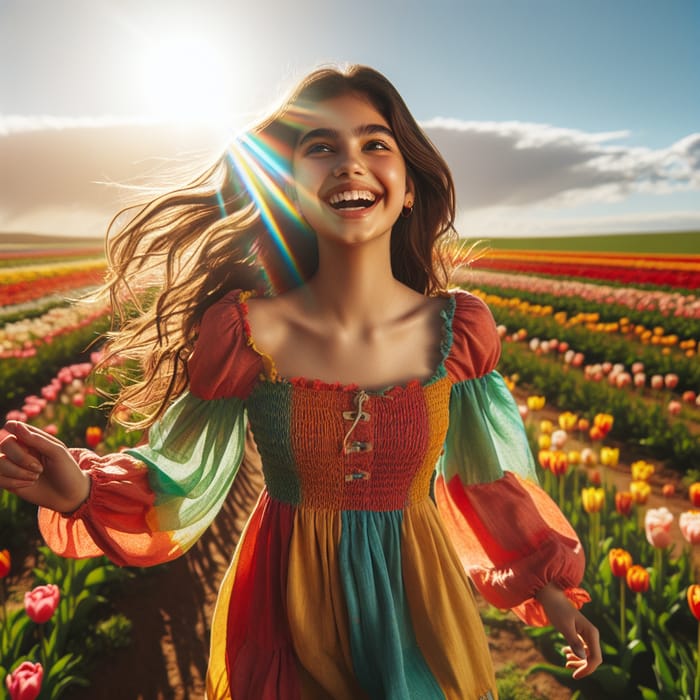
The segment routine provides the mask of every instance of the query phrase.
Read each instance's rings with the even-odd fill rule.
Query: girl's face
[[[407,175],[405,162],[387,122],[366,97],[356,92],[343,96],[322,101],[302,115],[302,132],[294,150],[292,164],[298,205],[302,215],[318,236],[347,244],[357,244],[389,234],[403,207],[413,203],[413,186]]]

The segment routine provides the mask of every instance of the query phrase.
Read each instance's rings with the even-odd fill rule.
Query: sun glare
[[[185,122],[202,121],[220,124],[225,122],[231,117],[232,91],[231,76],[233,72],[221,53],[205,39],[184,34],[178,36],[171,34],[161,39],[153,38],[139,65],[138,74],[143,86],[144,104],[149,116],[170,121]]]

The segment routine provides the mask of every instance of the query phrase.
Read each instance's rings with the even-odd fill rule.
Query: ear
[[[408,208],[412,208],[415,202],[415,188],[413,180],[408,174],[406,180],[406,187],[404,199],[404,207]]]

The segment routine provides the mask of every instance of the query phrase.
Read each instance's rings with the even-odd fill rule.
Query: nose
[[[365,166],[359,153],[358,153],[354,149],[350,150],[346,150],[340,153],[339,157],[334,169],[333,174],[336,177],[347,176],[355,174],[360,174],[365,172]]]

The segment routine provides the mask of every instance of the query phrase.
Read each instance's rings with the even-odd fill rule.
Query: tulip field
[[[584,588],[592,595],[583,610],[600,630],[605,663],[589,678],[572,682],[561,652],[562,638],[550,628],[523,628],[547,660],[528,670],[545,671],[571,690],[571,698],[693,700],[700,698],[700,481],[700,249],[692,252],[687,245],[674,252],[566,248],[565,238],[557,250],[497,247],[459,273],[460,284],[489,303],[504,345],[499,367],[517,401],[539,467],[542,484],[570,520],[587,553]],[[29,422],[71,444],[104,453],[135,444],[142,436],[107,423],[98,390],[110,388],[111,377],[90,375],[100,353],[99,336],[110,327],[109,308],[97,302],[67,303],[90,292],[104,270],[104,260],[95,250],[3,251],[0,246],[0,411],[3,417]],[[129,619],[113,614],[107,602],[116,585],[128,586],[133,573],[102,560],[63,561],[38,544],[33,508],[5,491],[0,494],[0,697],[27,700],[71,697],[70,689],[87,683],[93,654],[106,654],[129,641]],[[487,623],[503,613],[488,608],[484,614]],[[518,698],[534,700],[541,696],[522,694]],[[502,700],[516,697],[501,690]]]

